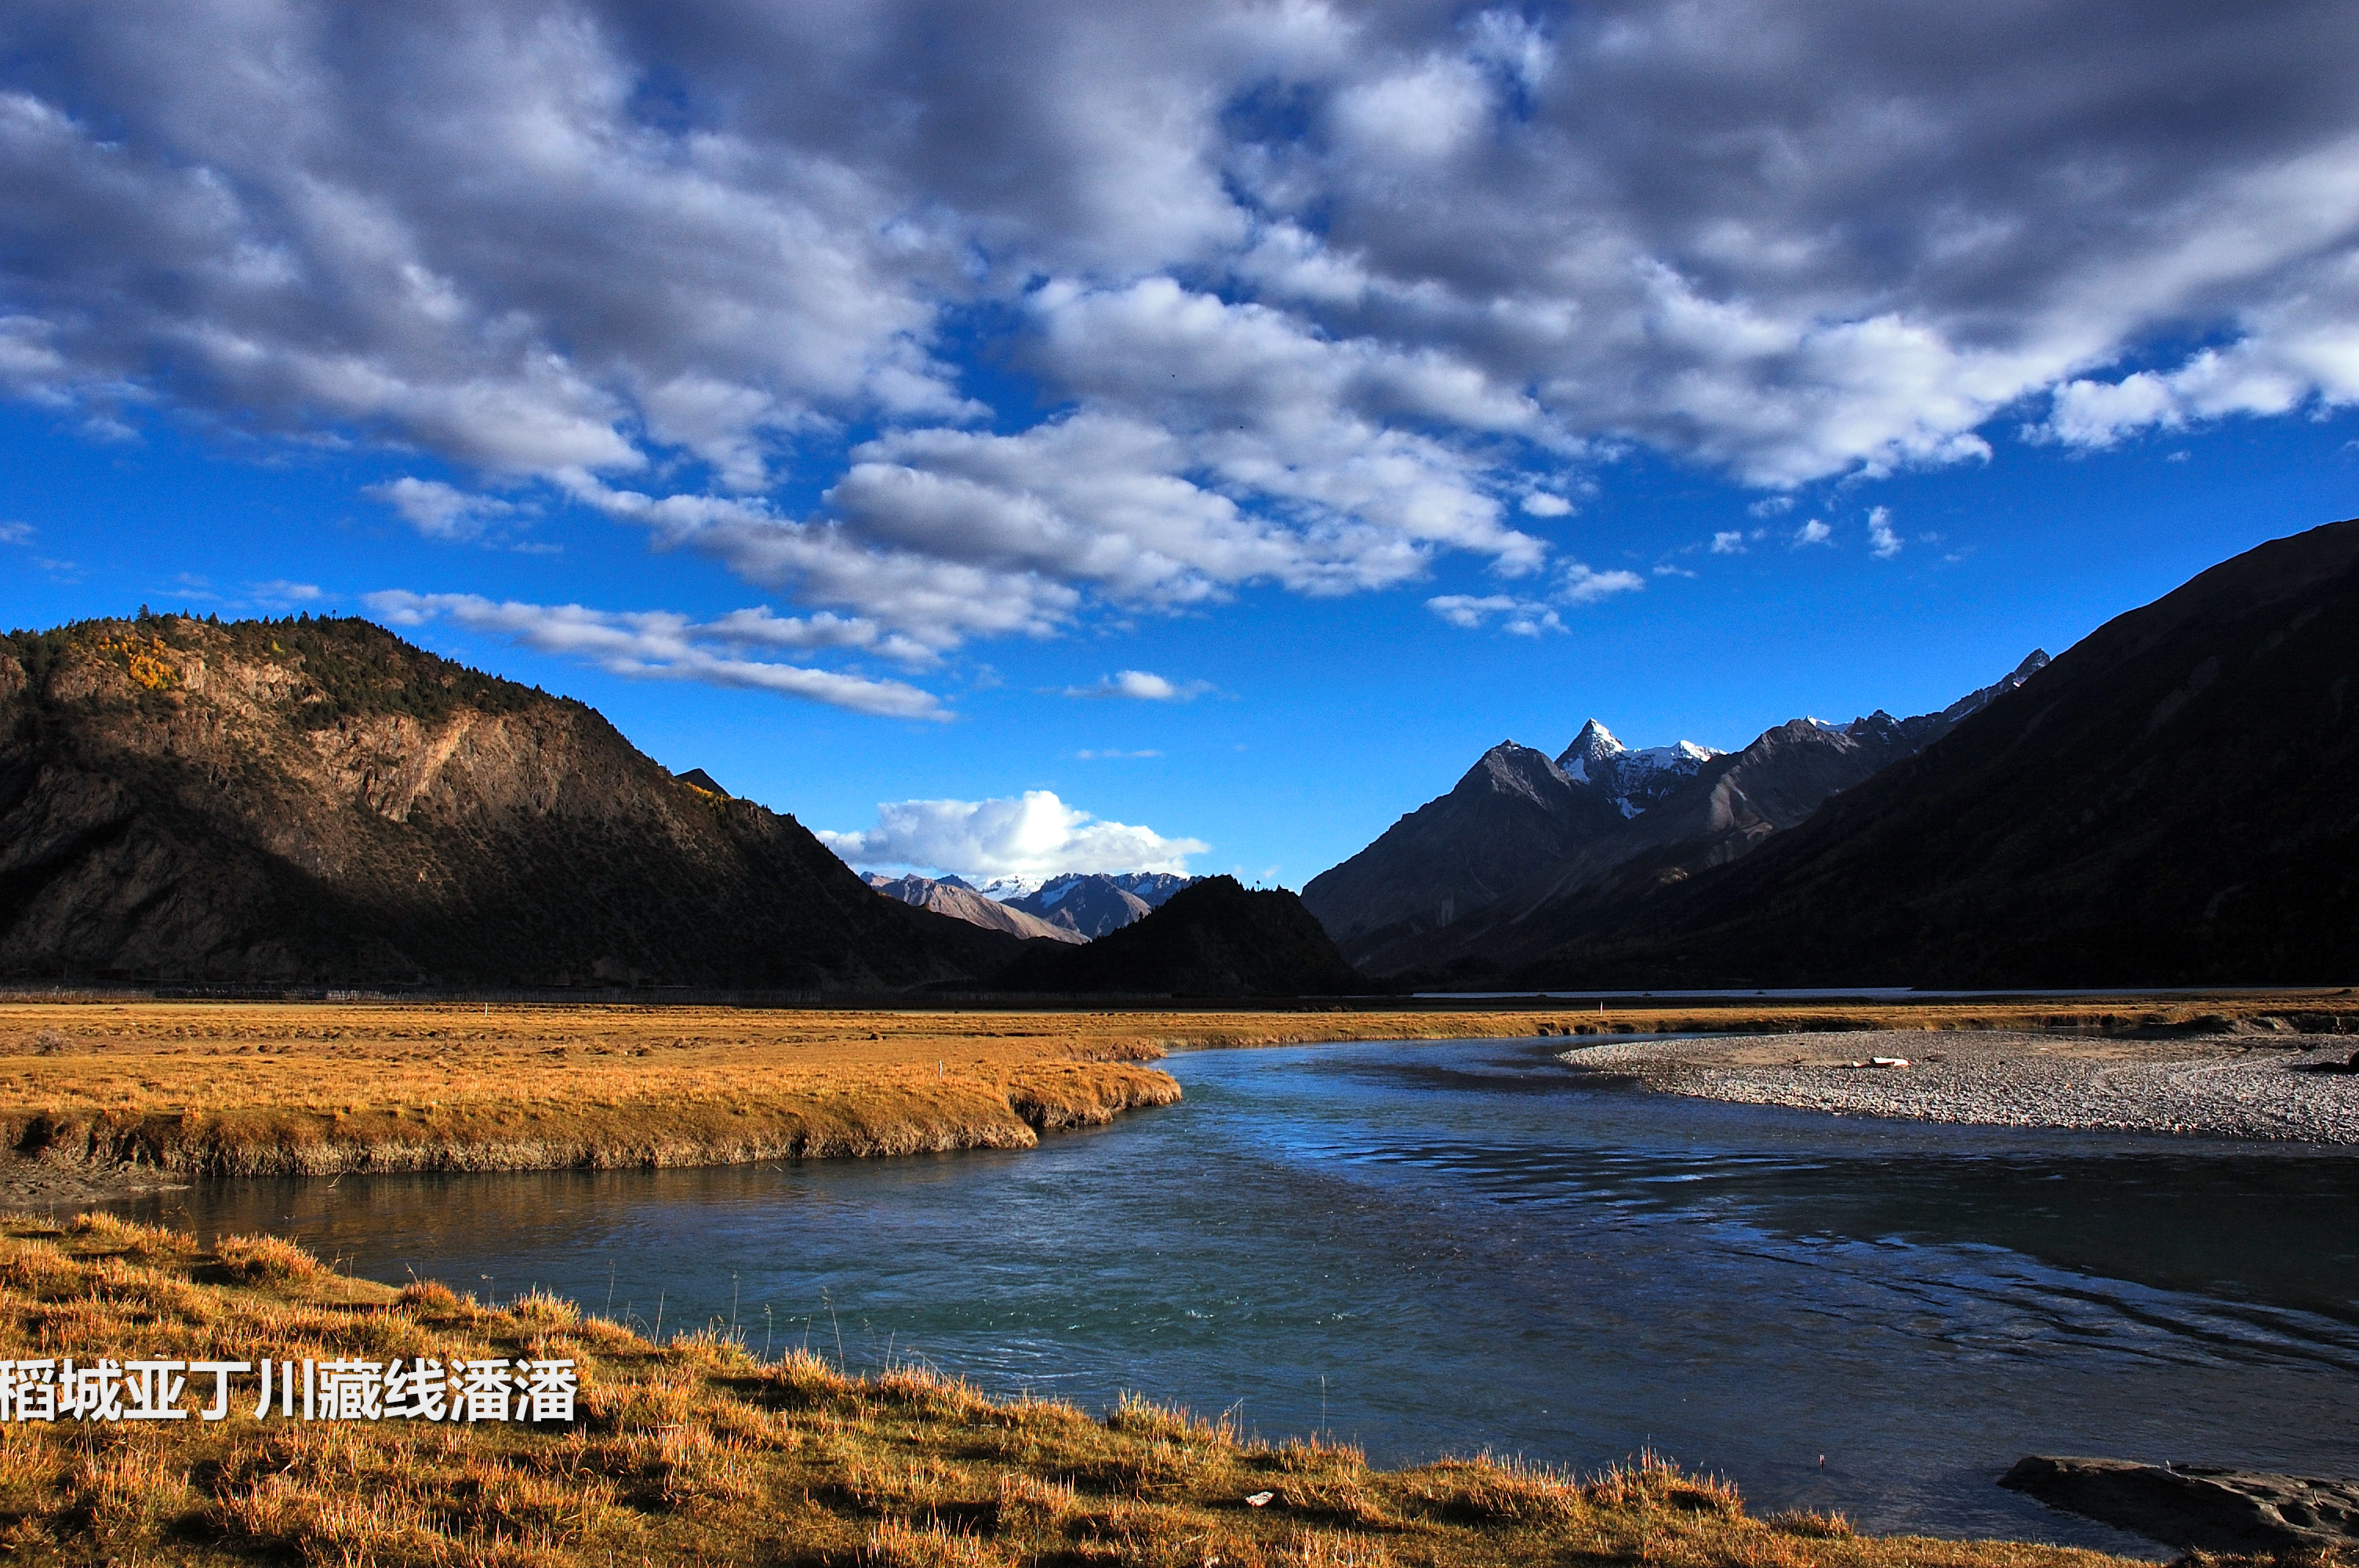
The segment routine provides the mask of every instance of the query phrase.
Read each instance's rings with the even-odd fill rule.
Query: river
[[[2133,1539],[2049,1511],[1991,1485],[2015,1457],[2036,1452],[2229,1463],[2318,1475],[2359,1471],[2359,1157],[2316,1148],[1909,1124],[1661,1097],[1573,1073],[1554,1057],[1561,1043],[1508,1040],[1194,1053],[1169,1060],[1187,1100],[1027,1152],[700,1170],[221,1183],[117,1206],[203,1232],[274,1229],[377,1280],[432,1277],[500,1299],[538,1285],[663,1332],[732,1323],[754,1350],[802,1345],[859,1368],[919,1357],[1000,1393],[1027,1390],[1103,1408],[1125,1390],[1236,1419],[1266,1438],[1328,1430],[1389,1465],[1481,1448],[1590,1469],[1648,1449],[1735,1478],[1755,1508],[1841,1509],[1866,1530],[2025,1538],[2137,1551]]]

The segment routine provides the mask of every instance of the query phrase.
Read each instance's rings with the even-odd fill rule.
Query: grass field
[[[234,1175],[439,1169],[518,1169],[661,1165],[1032,1145],[1042,1133],[1177,1099],[1178,1084],[1148,1065],[1170,1050],[1307,1043],[1638,1032],[2040,1028],[2110,1031],[2221,1029],[2258,1019],[2313,1031],[2359,1028],[2359,999],[2309,995],[1909,1005],[1680,1003],[1582,1011],[1571,1005],[1304,1007],[1255,1011],[842,1011],[600,1006],[126,1002],[0,1004],[0,1138],[21,1154],[52,1164]]]
[[[1731,1487],[1649,1460],[1587,1480],[1480,1456],[1382,1473],[1349,1445],[1249,1443],[1227,1426],[1132,1400],[1101,1413],[1039,1400],[996,1402],[918,1367],[857,1379],[799,1348],[771,1361],[722,1336],[658,1345],[544,1296],[491,1311],[431,1282],[394,1289],[337,1275],[282,1240],[226,1238],[206,1252],[190,1237],[92,1216],[61,1224],[0,1218],[0,1356],[212,1358],[572,1357],[582,1369],[576,1423],[531,1426],[258,1421],[236,1406],[223,1422],[0,1424],[0,1552],[26,1563],[575,1565],[789,1563],[905,1568],[1121,1563],[1188,1568],[1503,1568],[1509,1564],[1647,1564],[1672,1568],[2105,1568],[2125,1560],[2039,1546],[1856,1537],[1842,1520],[1806,1514],[1751,1518]]]

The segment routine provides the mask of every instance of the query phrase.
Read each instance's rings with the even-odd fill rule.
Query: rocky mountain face
[[[1026,876],[1003,877],[985,882],[976,890],[989,897],[1093,938],[1134,921],[1198,879],[1169,872],[1135,871],[1117,873],[1062,873],[1044,879]]]
[[[882,990],[991,973],[1023,949],[1017,939],[879,898],[794,819],[668,774],[586,706],[463,669],[355,619],[233,623],[145,616],[0,639],[0,975],[290,983],[643,984]]]
[[[1365,981],[1344,962],[1330,937],[1292,892],[1245,889],[1231,876],[1200,878],[1175,892],[1147,917],[1077,947],[1033,947],[999,974],[995,988],[1013,992],[1210,996],[1349,995],[1367,989]]]
[[[990,899],[956,876],[930,879],[912,874],[891,880],[873,874],[863,879],[885,896],[986,929],[1001,931],[1023,938],[1077,943],[1089,939],[1067,925],[1047,922],[1021,909]]]
[[[1346,955],[1372,953],[1382,943],[1371,935],[1406,929],[1436,930],[1497,901],[1530,875],[1534,866],[1555,864],[1620,827],[1625,819],[1613,800],[1594,785],[1575,783],[1559,764],[1541,752],[1506,740],[1484,753],[1449,794],[1404,816],[1367,849],[1307,883],[1301,900]]]
[[[1102,876],[1060,879],[1023,899],[1010,902],[1009,908],[1036,915],[1088,940],[1131,925],[1152,913],[1152,905]]]
[[[1769,836],[1807,820],[1827,799],[1926,745],[2047,663],[2037,652],[2007,676],[1938,713],[1897,720],[1881,711],[1843,726],[1800,718],[1767,731],[1741,752],[1724,755],[1688,742],[1640,752],[1625,748],[1593,719],[1554,763],[1510,742],[1493,750],[1451,795],[1406,817],[1367,849],[1309,883],[1303,896],[1350,960],[1370,975],[1479,970],[1514,962],[1537,911],[1609,899],[1626,887],[1678,879],[1746,855]]]
[[[1624,746],[1594,718],[1588,720],[1567,750],[1555,760],[1558,767],[1572,783],[1590,785],[1606,797],[1625,818],[1635,817],[1657,804],[1694,775],[1703,763],[1723,753],[1690,741],[1634,751]]]
[[[2359,955],[2359,821],[2349,782],[2359,770],[2359,520],[2272,542],[2206,571],[2163,599],[2111,621],[2012,690],[1984,700],[1940,740],[1843,794],[1807,821],[1734,865],[1628,885],[1611,897],[1530,909],[1511,938],[1502,931],[1489,961],[1521,983],[1571,986],[1896,984],[1968,987],[2349,983]]]

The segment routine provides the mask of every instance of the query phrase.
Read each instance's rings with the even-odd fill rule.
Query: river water
[[[999,1393],[1027,1390],[1102,1408],[1125,1390],[1236,1417],[1266,1438],[1327,1429],[1389,1464],[1485,1449],[1590,1469],[1649,1449],[1736,1479],[1754,1507],[1841,1509],[1869,1530],[1999,1535],[2140,1551],[2132,1539],[2048,1511],[1991,1484],[2028,1452],[2236,1464],[2319,1475],[2359,1473],[2359,1157],[2319,1149],[1919,1125],[1661,1097],[1571,1072],[1546,1042],[1508,1040],[1197,1053],[1169,1059],[1186,1102],[1017,1152],[703,1170],[222,1183],[121,1206],[203,1232],[274,1229],[378,1280],[432,1277],[500,1299],[538,1285],[667,1333],[731,1321],[755,1350],[802,1345],[858,1368],[918,1357]]]

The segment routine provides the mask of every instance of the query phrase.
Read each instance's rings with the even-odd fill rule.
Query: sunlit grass
[[[1061,1402],[991,1400],[965,1383],[915,1364],[858,1378],[800,1348],[768,1361],[717,1333],[659,1345],[548,1296],[494,1310],[432,1282],[397,1290],[337,1275],[284,1243],[245,1239],[206,1251],[190,1237],[92,1216],[57,1226],[19,1217],[0,1221],[0,1356],[142,1354],[241,1358],[436,1354],[571,1357],[582,1368],[581,1421],[571,1428],[257,1422],[242,1411],[216,1426],[0,1425],[0,1551],[27,1561],[553,1565],[680,1562],[943,1565],[1137,1563],[1189,1568],[1501,1568],[1513,1563],[1645,1563],[1692,1568],[2096,1568],[2121,1561],[2041,1546],[1857,1537],[1841,1519],[1797,1512],[1751,1518],[1733,1487],[1649,1456],[1592,1477],[1482,1455],[1384,1472],[1346,1443],[1256,1443],[1228,1423],[1127,1398],[1100,1420]]]

